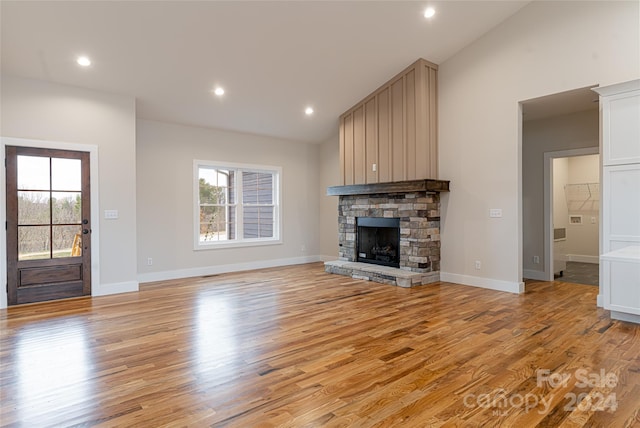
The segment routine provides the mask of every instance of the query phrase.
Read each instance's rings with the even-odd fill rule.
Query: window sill
[[[201,243],[196,244],[193,251],[199,251],[216,250],[232,248],[245,247],[253,247],[274,245],[278,245],[283,243],[281,239],[270,239],[268,240],[265,239],[261,240],[254,240],[232,241],[220,241],[213,243],[199,244]]]

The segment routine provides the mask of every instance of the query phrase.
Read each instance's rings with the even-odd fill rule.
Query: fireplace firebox
[[[357,230],[357,261],[399,268],[400,266],[399,248],[400,236],[400,218],[361,217],[356,218]]]

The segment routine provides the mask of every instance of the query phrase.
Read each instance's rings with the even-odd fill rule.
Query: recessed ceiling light
[[[424,17],[426,18],[430,18],[434,16],[435,14],[435,9],[432,7],[427,7],[424,12]]]
[[[77,64],[79,64],[81,66],[86,67],[91,65],[91,60],[87,57],[85,56],[81,56],[77,58]]]
[[[215,95],[220,96],[224,95],[225,92],[223,88],[219,87],[217,87],[214,91]]]
[[[311,107],[307,107],[305,110],[305,114],[308,115],[312,115],[314,113],[314,109]]]

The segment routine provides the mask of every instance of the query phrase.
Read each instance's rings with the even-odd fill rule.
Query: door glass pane
[[[48,192],[22,191],[18,191],[18,225],[45,225],[50,223],[50,201]]]
[[[69,257],[74,256],[81,256],[81,250],[82,230],[80,225],[76,226],[53,226],[53,258]]]
[[[46,157],[42,157],[18,155],[17,158],[17,188],[20,190],[50,190],[50,158]]]
[[[51,162],[52,174],[52,190],[81,191],[81,159],[52,158]]]
[[[50,231],[49,226],[18,226],[18,260],[49,259],[50,257]]]
[[[53,224],[68,224],[72,223],[77,224],[81,223],[81,192],[53,192],[52,194],[53,214]]]

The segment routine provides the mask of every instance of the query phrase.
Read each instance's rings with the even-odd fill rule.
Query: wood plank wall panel
[[[346,150],[345,145],[345,136],[344,134],[345,130],[344,121],[344,117],[341,117],[339,121],[339,157],[340,183],[342,184],[346,184],[345,165],[346,165],[345,150]]]
[[[345,175],[345,185],[356,184],[354,180],[354,152],[353,129],[353,116],[354,115],[350,114],[344,117],[344,121],[345,161],[344,165]]]
[[[426,97],[429,103],[429,110],[428,114],[429,122],[428,131],[429,145],[429,160],[426,162],[429,166],[428,174],[436,178],[438,177],[438,135],[437,94],[437,70],[427,67],[425,72],[429,77],[428,96]]]
[[[392,181],[401,181],[405,179],[404,169],[405,161],[404,157],[405,151],[405,147],[404,132],[405,124],[403,112],[404,108],[404,95],[403,80],[400,79],[391,85],[391,117],[392,139]]]
[[[417,136],[425,136],[429,135],[429,131],[430,123],[424,119],[429,117],[429,96],[416,97],[416,132]],[[430,139],[426,145],[422,141],[418,141],[415,152],[416,166],[416,177],[427,177],[432,174],[429,165],[430,147],[431,141]],[[428,94],[428,67],[425,63],[416,68],[416,93],[423,94]]]
[[[345,171],[341,185],[362,184],[420,179],[437,179],[437,117],[436,113],[437,65],[420,59],[408,67],[340,117],[341,159],[341,170]],[[377,164],[377,171],[373,171],[373,164]]]
[[[366,157],[365,164],[365,183],[378,183],[378,172],[373,170],[373,164],[378,165],[378,146],[377,129],[376,125],[378,121],[377,116],[377,96],[364,103],[365,114],[364,112],[365,128],[365,152]]]
[[[378,182],[388,182],[392,181],[391,168],[391,138],[390,115],[390,91],[388,87],[376,94],[377,101],[378,151]]]
[[[365,139],[365,130],[364,105],[363,105],[353,111],[353,124],[354,160],[353,158],[354,166],[354,183],[366,183],[366,162]]]
[[[416,117],[416,80],[417,74],[415,69],[408,72],[404,77],[404,114],[405,124],[404,128],[405,132],[405,157],[404,174],[405,180],[412,180],[417,178],[416,167],[416,128],[418,120]]]

